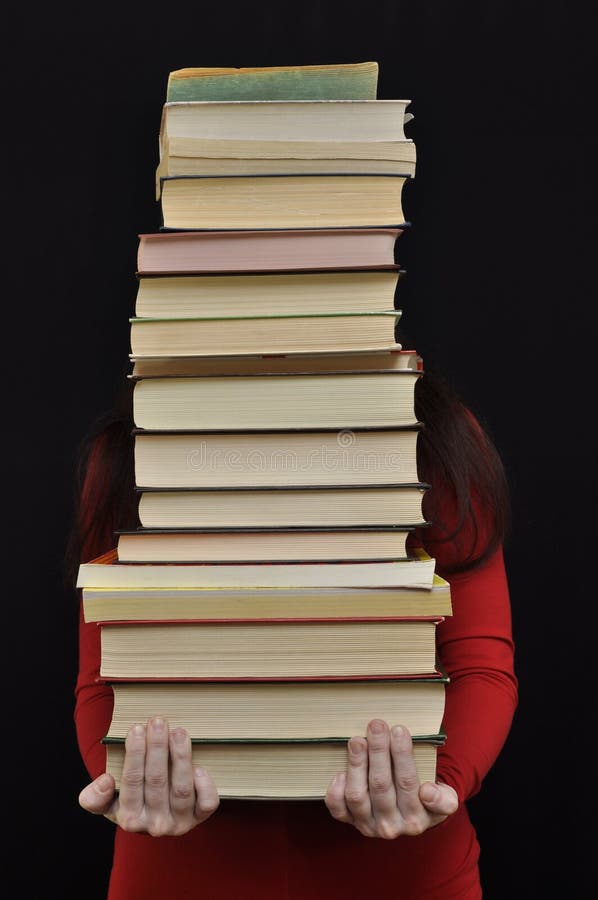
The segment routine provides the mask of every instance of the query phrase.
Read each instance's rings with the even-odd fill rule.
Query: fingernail
[[[196,777],[201,777],[205,776],[206,773],[204,769],[200,767],[196,767],[194,771]]]
[[[159,733],[163,732],[165,725],[164,719],[159,717],[152,720],[152,729],[155,733]]]
[[[386,727],[385,723],[380,720],[374,720],[369,723],[369,729],[372,733],[376,734],[380,734],[384,732]]]
[[[132,726],[132,734],[137,737],[139,737],[143,736],[145,732],[145,727],[141,724],[136,724]]]
[[[173,738],[175,742],[180,745],[184,744],[187,739],[187,735],[184,729],[175,729],[172,733]]]
[[[396,739],[401,739],[405,733],[405,729],[399,725],[395,725],[392,729],[392,736]]]
[[[362,744],[359,740],[356,741],[352,739],[349,742],[349,748],[352,754],[356,756],[360,756],[364,753],[364,748]]]

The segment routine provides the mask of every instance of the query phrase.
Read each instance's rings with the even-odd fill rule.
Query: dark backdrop
[[[104,898],[113,826],[78,809],[77,793],[86,782],[71,720],[77,655],[75,598],[61,583],[61,560],[71,515],[71,481],[77,444],[90,424],[110,406],[126,370],[138,232],[157,230],[159,219],[153,192],[159,120],[169,71],[185,66],[306,64],[378,60],[380,98],[411,98],[419,167],[403,195],[412,230],[400,240],[399,257],[408,274],[399,289],[404,325],[427,365],[448,377],[489,429],[505,460],[513,492],[513,528],[507,547],[521,703],[504,751],[470,806],[482,846],[481,866],[487,900],[520,897],[584,897],[595,748],[587,729],[594,726],[588,655],[594,627],[590,534],[593,395],[591,388],[594,299],[596,121],[591,93],[592,31],[580,4],[427,2],[305,3],[287,9],[279,2],[139,6],[21,7],[5,13],[3,143],[8,155],[3,182],[3,290],[5,483],[9,496],[4,574],[7,626],[4,636],[6,714],[4,774],[16,798],[6,801],[5,821],[29,856],[19,872],[20,896]]]

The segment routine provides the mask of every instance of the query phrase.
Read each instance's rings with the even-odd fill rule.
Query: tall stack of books
[[[410,729],[421,780],[434,779],[447,679],[436,663],[436,627],[451,611],[450,585],[435,573],[435,561],[409,539],[423,519],[424,484],[418,477],[415,385],[423,370],[420,355],[395,340],[400,311],[395,301],[402,271],[395,259],[395,244],[406,226],[401,201],[402,187],[415,173],[415,147],[404,131],[409,100],[377,100],[377,64],[232,70],[186,69],[171,72],[161,119],[156,184],[163,224],[157,233],[139,235],[137,308],[130,324],[135,433],[134,460],[140,527],[117,533],[113,551],[79,568],[85,619],[102,627],[101,678],[112,685],[116,704],[106,742],[109,769],[119,781],[128,727],[158,713],[191,732],[194,761],[211,771],[222,797],[322,797],[332,776],[345,765],[346,741],[376,716]]]

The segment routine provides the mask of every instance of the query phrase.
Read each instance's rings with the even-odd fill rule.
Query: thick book
[[[435,734],[441,730],[445,706],[445,686],[449,679],[440,673],[431,678],[407,677],[395,680],[377,679],[341,681],[273,682],[112,682],[114,700],[111,721],[105,737],[109,740],[124,739],[131,726],[157,715],[164,717],[171,728],[184,727],[192,739],[250,740],[351,738],[358,735],[365,736],[365,725],[373,715],[390,723],[401,723],[413,735]]]
[[[389,309],[381,312],[356,312],[271,315],[216,316],[215,317],[130,317],[130,341],[131,355],[136,358],[162,356],[217,355],[323,351],[323,352],[386,349],[396,346],[396,329],[401,315],[401,311]]]
[[[250,354],[219,356],[149,357],[133,360],[131,370],[127,377],[131,379],[175,376],[301,374],[337,374],[342,372],[371,371],[381,372],[406,369],[423,372],[423,357],[413,348],[404,348],[399,344],[390,350],[323,353]]]
[[[399,586],[390,588],[365,587],[287,588],[227,588],[133,587],[85,587],[81,590],[83,614],[86,622],[117,621],[158,621],[189,620],[223,621],[228,620],[351,618],[418,616],[443,617],[452,615],[450,584],[435,572],[431,588],[423,588]]]
[[[395,244],[408,226],[406,222],[401,227],[336,229],[323,228],[309,229],[268,229],[264,228],[229,231],[160,231],[138,234],[137,267],[138,274],[178,273],[251,272],[318,270],[399,268],[395,258]]]
[[[161,111],[158,140],[160,156],[168,141],[176,138],[189,139],[212,139],[238,141],[325,141],[348,142],[353,141],[386,142],[403,141],[409,138],[404,128],[413,117],[408,111],[411,99],[392,99],[344,100],[336,99],[290,100],[265,99],[261,100],[203,101],[165,101]]]
[[[255,563],[230,562],[226,563],[121,563],[116,548],[78,567],[77,588],[94,587],[198,587],[213,588],[276,587],[280,588],[301,587],[392,587],[407,586],[429,588],[433,582],[435,560],[422,551],[416,551],[408,558],[377,561],[306,562],[302,561]]]
[[[353,63],[256,67],[183,67],[169,72],[166,90],[166,101],[267,100],[271,99],[292,100],[333,99],[376,99],[379,66],[375,60]]]
[[[138,488],[187,488],[240,487],[247,488],[332,486],[410,483],[418,483],[417,446],[421,425],[404,428],[324,431],[209,432],[165,432],[135,429],[133,433],[133,452],[135,483]]]
[[[216,562],[354,561],[395,560],[408,558],[407,539],[414,529],[402,528],[349,528],[329,529],[296,527],[275,529],[256,528],[236,529],[153,529],[143,528],[116,531],[118,560],[123,563]]]
[[[423,500],[429,484],[414,483],[355,485],[264,488],[225,488],[219,487],[200,489],[139,489],[138,515],[141,526],[146,528],[265,527],[330,527],[421,526],[427,524],[423,511]]]
[[[436,630],[441,619],[413,618],[353,621],[348,619],[316,620],[197,622],[103,622],[99,624],[101,641],[100,679],[111,681],[158,681],[329,680],[433,675],[437,673]]]
[[[355,312],[380,313],[394,308],[397,285],[404,270],[347,270],[332,272],[202,274],[139,276],[135,305],[135,316],[139,318],[177,318],[293,315],[336,314]]]
[[[283,800],[320,800],[325,796],[329,783],[338,772],[347,771],[347,742],[340,739],[334,741],[218,742],[194,741],[192,745],[192,763],[207,770],[214,780],[221,799]],[[413,750],[416,770],[420,783],[436,780],[437,750],[445,743],[445,735],[441,733],[437,735],[413,736]],[[124,758],[124,740],[118,739],[114,741],[106,741],[106,769],[114,778],[119,788]]]
[[[328,429],[387,428],[417,425],[418,421],[415,411],[415,385],[422,373],[408,370],[398,370],[381,373],[369,372],[332,374],[182,377],[140,379],[135,382],[133,390],[133,413],[135,427],[163,431],[180,430],[207,431],[211,430],[242,431],[277,429]]]
[[[264,228],[279,229],[396,226],[405,222],[402,198],[403,187],[411,176],[396,174],[350,174],[323,173],[317,174],[198,176],[169,176],[161,179],[159,202],[162,227],[168,229],[188,229],[229,230]]]

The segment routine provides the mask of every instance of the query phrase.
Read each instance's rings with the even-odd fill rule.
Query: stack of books
[[[414,174],[415,148],[404,132],[409,102],[376,100],[377,65],[366,64],[238,70],[186,69],[171,73],[160,126],[156,179],[163,224],[158,233],[139,235],[137,308],[131,322],[135,477],[140,527],[117,533],[113,551],[80,567],[84,617],[102,628],[101,678],[112,685],[116,703],[106,740],[108,768],[119,782],[128,727],[158,714],[192,734],[194,762],[210,770],[222,797],[322,798],[333,775],[345,767],[346,741],[376,716],[411,730],[420,779],[434,780],[447,679],[436,661],[436,627],[452,610],[449,584],[435,573],[435,561],[409,540],[416,528],[425,526],[422,503],[428,486],[418,478],[415,386],[423,370],[420,356],[395,340],[400,311],[394,301],[402,272],[395,258],[395,243],[405,227],[400,190]]]

